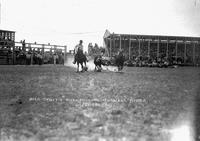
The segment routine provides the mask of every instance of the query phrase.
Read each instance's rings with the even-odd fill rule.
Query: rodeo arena
[[[115,58],[120,49],[122,50],[124,55],[124,65],[128,66],[143,67],[164,67],[175,66],[173,67],[182,66],[200,66],[200,37],[191,37],[169,36],[144,35],[114,34],[116,33],[111,34],[107,29],[103,37],[104,43],[104,48],[94,47],[90,43],[88,46],[88,55],[93,56],[99,56],[102,50],[104,53],[102,61],[109,63],[105,65],[115,65]],[[44,44],[34,43],[27,43],[25,41],[15,42],[15,32],[13,31],[0,30],[1,39],[0,44],[1,45],[0,52],[0,65],[32,65],[37,64],[41,65],[44,64],[66,64],[64,63],[67,59],[67,54],[72,54],[74,51],[72,50],[68,53],[67,52],[67,46],[57,45]]]
[[[67,50],[67,45],[53,45],[50,43],[29,43],[25,40],[15,41],[15,31],[0,30],[0,137],[0,141],[110,141],[193,141],[200,140],[200,126],[199,122],[200,108],[199,96],[200,92],[199,86],[200,82],[200,37],[128,34],[112,33],[107,30],[102,36],[103,46],[88,44],[88,52],[83,52],[80,48],[84,42],[81,38],[79,43],[74,50]]]

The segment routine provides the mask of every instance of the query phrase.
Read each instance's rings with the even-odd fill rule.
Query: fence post
[[[196,62],[195,61],[195,42],[193,42],[193,64],[194,66]]]
[[[44,62],[44,46],[46,45],[42,44],[42,65]]]
[[[42,46],[42,55],[44,55],[44,43]]]
[[[157,60],[160,56],[160,48],[159,41],[159,37],[157,40]]]
[[[67,50],[67,46],[65,46],[64,49],[64,64],[62,65],[65,65],[66,55]]]
[[[50,49],[50,53],[52,56],[52,46]]]
[[[110,36],[110,57],[112,57],[112,52],[111,54],[112,50],[112,40]]]
[[[131,58],[131,37],[129,37],[129,61]]]
[[[178,54],[178,43],[176,39],[175,50],[175,59],[177,62]]]
[[[29,48],[31,52],[31,64],[29,65],[33,65],[33,52],[31,46],[31,44],[29,44]]]
[[[120,51],[122,47],[121,48],[122,44],[121,39],[121,34],[120,37]]]
[[[16,63],[16,58],[15,49],[15,45],[13,46],[12,57],[12,62],[14,66]]]
[[[186,63],[186,50],[187,46],[186,41],[185,39],[184,50],[184,63]]]
[[[141,54],[141,48],[140,50],[141,45],[140,42],[140,38],[138,39],[139,43],[139,48],[138,53],[139,51],[139,58]]]
[[[167,38],[167,46],[166,57],[168,60],[169,54],[169,42]]]
[[[148,57],[150,60],[150,38],[148,41]]]
[[[56,53],[57,47],[58,46],[54,45],[54,55]]]

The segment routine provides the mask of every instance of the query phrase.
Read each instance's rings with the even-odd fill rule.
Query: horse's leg
[[[89,70],[88,69],[86,64],[86,60],[84,63],[85,64],[85,68],[86,70],[85,71]]]
[[[121,62],[121,72],[123,70],[124,66],[124,62],[125,61]]]
[[[81,62],[82,72],[84,72],[83,62],[82,64]]]
[[[84,61],[85,66],[86,68],[86,61]]]
[[[96,71],[97,65],[94,63],[95,66],[94,71]]]
[[[123,68],[123,67],[121,64],[120,69],[121,72]]]
[[[118,71],[120,71],[120,66],[118,64],[117,69],[118,67]]]
[[[119,67],[118,71],[121,71],[121,63],[119,63],[118,69]]]
[[[77,61],[77,72],[79,72],[79,63]]]
[[[123,70],[124,66],[124,62],[121,67],[121,70]]]
[[[100,61],[99,68],[101,72],[102,69],[101,62]]]

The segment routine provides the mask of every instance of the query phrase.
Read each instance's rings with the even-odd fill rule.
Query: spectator
[[[26,55],[26,65],[30,65],[31,63],[31,52],[30,49]]]
[[[23,40],[22,43],[22,51],[25,51],[26,45],[25,40]]]
[[[58,58],[58,57],[57,53],[54,53],[54,57],[53,55],[54,60],[54,64],[55,66]]]

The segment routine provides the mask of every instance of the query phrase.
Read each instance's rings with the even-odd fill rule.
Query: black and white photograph
[[[0,0],[0,141],[200,141],[200,0]]]

